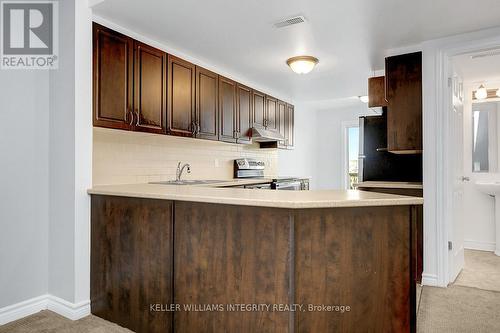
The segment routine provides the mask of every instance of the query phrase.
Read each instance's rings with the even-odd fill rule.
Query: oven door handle
[[[289,188],[293,188],[299,190],[301,189],[301,182],[299,181],[294,181],[292,182],[275,182],[273,187],[278,190],[283,189]]]

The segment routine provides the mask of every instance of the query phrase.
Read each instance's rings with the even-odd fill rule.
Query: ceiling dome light
[[[369,97],[365,95],[363,96],[358,96],[359,100],[364,103],[368,103],[369,99]]]
[[[487,89],[481,84],[477,91],[476,90],[475,95],[476,99],[480,100],[482,99],[486,99],[488,94],[487,91]]]
[[[287,60],[287,64],[292,70],[293,71],[298,74],[306,74],[310,72],[317,65],[319,61],[317,58],[310,56],[296,56],[298,57],[293,57]]]

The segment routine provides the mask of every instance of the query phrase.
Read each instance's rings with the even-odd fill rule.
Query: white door
[[[463,140],[464,132],[464,89],[462,79],[454,74],[452,80],[450,96],[452,100],[450,113],[451,135],[453,146],[452,151],[450,151],[450,158],[452,165],[450,165],[452,190],[451,208],[449,212],[451,211],[450,230],[450,239],[451,243],[449,247],[449,282],[453,283],[464,266],[464,204],[463,200],[464,188],[464,182],[466,179],[464,176],[464,144]]]

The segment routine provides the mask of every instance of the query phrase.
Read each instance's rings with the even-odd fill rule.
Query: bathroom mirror
[[[472,172],[496,172],[498,165],[499,147],[498,142],[497,131],[499,118],[498,113],[500,109],[500,102],[496,101],[490,102],[474,102],[472,105],[472,134],[473,132],[472,141]]]

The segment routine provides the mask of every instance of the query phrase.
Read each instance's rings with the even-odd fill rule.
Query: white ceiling
[[[422,41],[500,25],[500,1],[496,0],[342,0],[195,0],[105,0],[93,8],[96,15],[151,38],[233,75],[268,88],[273,92],[297,101],[326,101],[366,94],[366,80],[373,70],[383,68],[384,50],[415,44]],[[285,63],[287,58],[307,53],[319,58],[320,62],[316,69],[308,75],[300,76],[291,72]],[[298,14],[304,15],[308,21],[304,24],[277,29],[272,26],[274,22]]]
[[[484,57],[472,59],[470,55],[488,53],[488,51],[478,52],[453,57],[453,64],[457,73],[459,73],[465,83],[485,84],[489,88],[487,83],[495,83],[497,88],[500,80],[500,48],[496,51],[492,51],[493,56]]]

